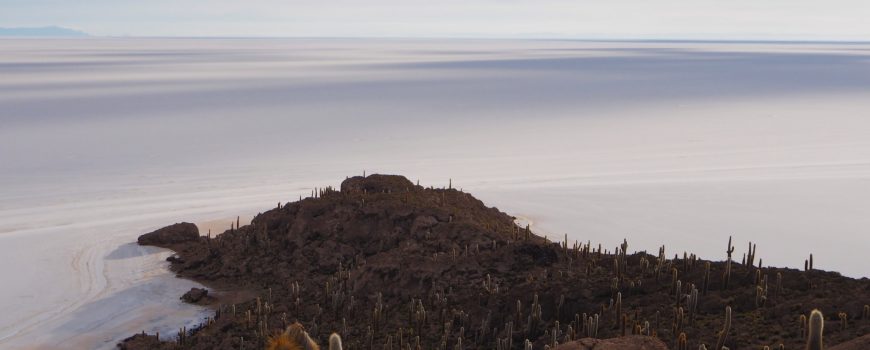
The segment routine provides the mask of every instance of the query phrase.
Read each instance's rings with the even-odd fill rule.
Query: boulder
[[[161,342],[156,335],[151,335],[140,333],[125,339],[116,346],[120,350],[143,349],[172,349],[172,343]]]
[[[200,288],[191,288],[190,291],[186,292],[180,299],[185,302],[193,304],[198,303],[202,301],[207,301],[208,297],[208,290]]]
[[[553,350],[669,350],[663,342],[656,338],[648,336],[636,335],[607,339],[600,339],[586,338],[556,346]]]
[[[171,225],[143,235],[138,238],[138,244],[143,245],[165,246],[170,245],[199,240],[199,231],[196,225],[191,223],[183,222]]]

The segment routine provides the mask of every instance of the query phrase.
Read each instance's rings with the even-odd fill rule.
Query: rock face
[[[171,225],[143,235],[138,238],[138,244],[143,245],[164,246],[170,246],[176,244],[195,241],[199,239],[199,231],[196,225],[191,223],[183,222]]]
[[[667,346],[661,341],[656,338],[647,336],[634,335],[625,337],[606,339],[600,339],[586,338],[575,341],[559,345],[553,350],[668,350]]]

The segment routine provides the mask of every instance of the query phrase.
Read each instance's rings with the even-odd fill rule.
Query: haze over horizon
[[[347,0],[320,3],[268,0],[242,4],[224,0],[176,2],[165,0],[146,2],[94,0],[72,4],[58,0],[19,1],[10,0],[0,15],[0,27],[32,27],[59,26],[83,31],[96,36],[201,37],[363,37],[442,38],[533,38],[615,40],[623,39],[839,41],[870,41],[870,27],[864,24],[863,14],[870,13],[870,3],[854,0],[818,2],[808,0],[759,2],[742,0],[725,3],[707,0],[693,2],[668,0],[646,3],[618,0],[605,3],[589,2],[537,2],[526,0],[503,2],[490,0],[448,1],[435,4],[421,1],[372,0],[363,4]]]

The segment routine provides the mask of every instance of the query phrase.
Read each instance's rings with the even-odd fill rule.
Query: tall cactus
[[[726,306],[725,313],[725,320],[722,331],[719,332],[719,334],[716,347],[713,349],[720,350],[724,347],[727,340],[727,337],[730,330],[732,317],[732,311],[730,306]]]
[[[709,288],[711,263],[709,261],[705,263],[705,267],[703,280],[702,289],[702,294],[705,295],[707,294],[708,286]]]
[[[329,338],[329,350],[342,350],[342,342],[341,338],[338,334],[334,333],[332,333]]]
[[[823,340],[824,322],[823,314],[818,310],[816,309],[811,312],[809,319],[808,336],[807,341],[806,350],[824,350]]]
[[[680,350],[688,350],[687,343],[687,337],[686,333],[680,333],[678,338],[677,345],[677,349]]]

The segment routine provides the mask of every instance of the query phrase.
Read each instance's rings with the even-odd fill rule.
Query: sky
[[[870,21],[865,20],[870,11],[870,0],[656,0],[652,1],[602,0],[337,0],[302,1],[298,0],[75,0],[0,0],[0,27],[22,27],[56,25],[85,31],[93,35],[109,36],[199,36],[328,37],[471,37],[496,38],[657,39],[768,40],[822,40],[861,41],[870,40]]]

